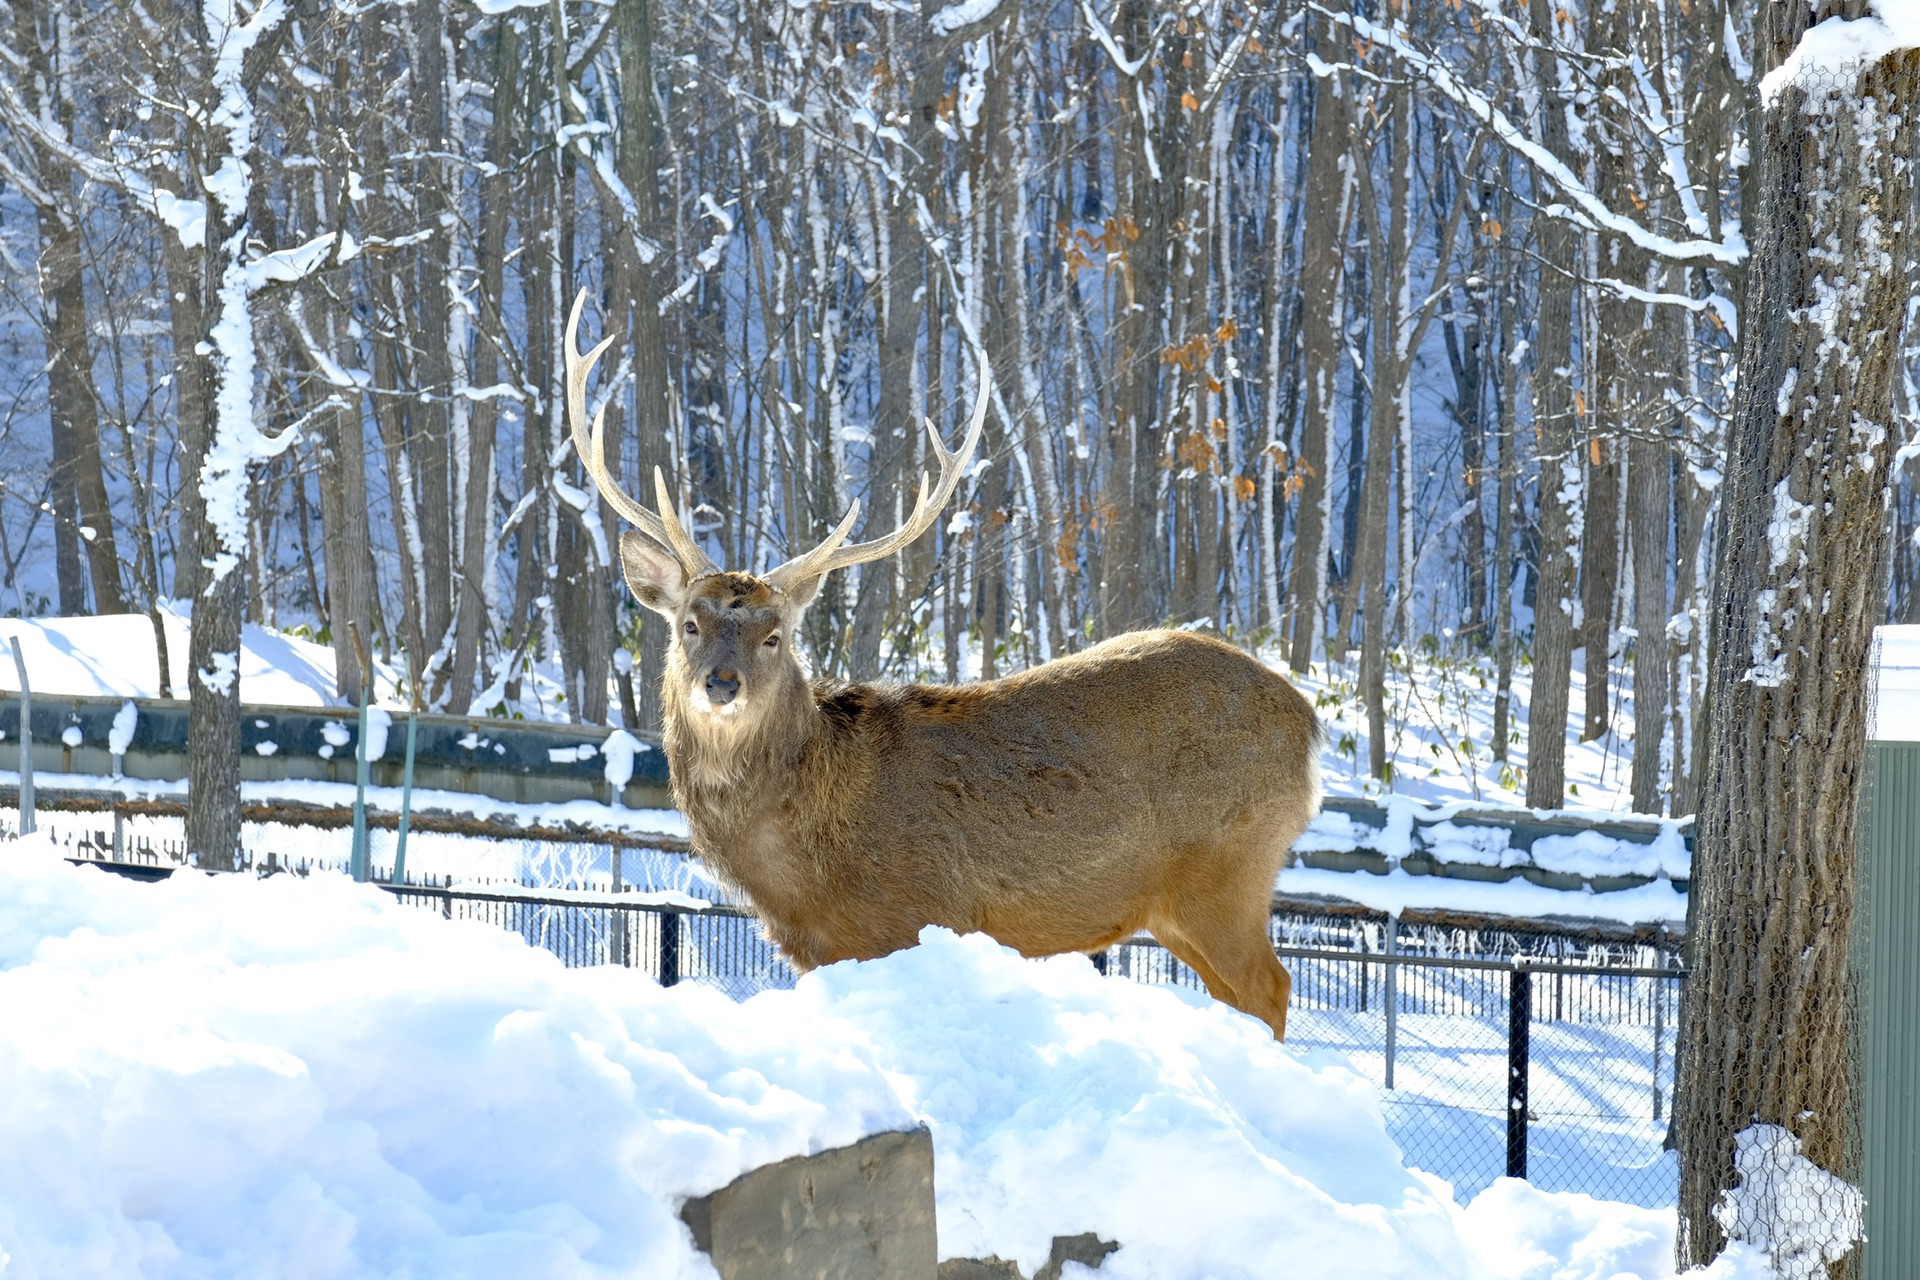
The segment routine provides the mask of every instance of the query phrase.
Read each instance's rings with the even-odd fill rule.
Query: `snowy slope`
[[[1102,1273],[1122,1277],[1338,1276],[1592,1280],[1670,1275],[1672,1215],[1500,1183],[1462,1211],[1439,1185],[1406,1170],[1382,1126],[1377,1093],[1337,1057],[1276,1047],[1254,1021],[1194,995],[1103,980],[1080,957],[1027,962],[983,939],[929,931],[921,947],[874,963],[837,965],[740,1005],[697,985],[666,990],[625,969],[571,970],[500,930],[410,910],[340,878],[180,876],[149,886],[66,865],[32,839],[0,846],[0,1147],[0,1241],[8,1280],[90,1276],[711,1276],[674,1214],[678,1203],[761,1163],[922,1121],[935,1136],[941,1254],[1016,1257],[1033,1271],[1053,1234],[1093,1229],[1123,1244]],[[1766,1275],[1749,1260],[1717,1264],[1715,1280]]]
[[[80,696],[159,697],[159,667],[152,620],[143,614],[86,617],[0,618],[0,691],[17,692],[20,683],[9,650],[9,640],[18,639],[34,693]],[[262,705],[295,706],[334,706],[344,704],[335,694],[335,665],[332,647],[249,624],[243,628],[240,675],[242,701]],[[190,634],[186,617],[163,609],[172,690],[175,697],[186,697]],[[390,693],[397,673],[382,666],[376,677],[381,696]]]

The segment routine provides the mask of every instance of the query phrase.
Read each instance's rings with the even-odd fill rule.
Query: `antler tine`
[[[585,399],[586,385],[593,369],[618,335],[610,334],[583,356],[578,353],[577,328],[586,295],[584,287],[577,295],[570,312],[565,332],[564,361],[567,415],[575,450],[593,482],[611,506],[630,523],[641,524],[647,512],[612,481],[604,465],[604,404],[588,426]]]
[[[654,481],[659,520],[662,527],[663,541],[678,557],[690,578],[698,578],[721,572],[720,568],[708,557],[679,521],[675,502],[661,468],[656,466],[654,470]]]
[[[911,515],[899,529],[885,537],[851,545],[842,545],[860,508],[857,501],[832,535],[816,548],[777,567],[763,577],[771,585],[781,590],[834,570],[887,557],[916,540],[933,525],[958,484],[980,441],[989,404],[990,367],[984,347],[980,353],[979,390],[966,436],[957,450],[947,451],[931,419],[924,423],[941,470],[937,484],[929,487],[925,471],[920,474],[920,491]]]
[[[577,328],[587,291],[582,288],[571,307],[565,333],[564,358],[567,416],[575,450],[595,487],[616,512],[654,542],[673,551],[691,579],[720,571],[680,526],[658,468],[656,472],[656,490],[664,516],[649,509],[624,492],[610,474],[605,457],[605,405],[587,422],[584,389],[593,369],[618,335],[610,334],[583,356],[578,353]]]

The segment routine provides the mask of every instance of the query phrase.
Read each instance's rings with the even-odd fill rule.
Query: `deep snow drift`
[[[1334,1056],[1276,1047],[1254,1020],[1188,993],[1103,979],[1079,956],[1028,962],[984,939],[929,930],[920,947],[874,963],[838,965],[740,1004],[696,985],[665,989],[626,969],[573,970],[490,925],[446,921],[343,879],[178,875],[152,886],[69,865],[31,837],[0,852],[0,1242],[7,1279],[85,1276],[711,1276],[676,1217],[678,1203],[762,1163],[924,1120],[936,1140],[941,1256],[1001,1254],[1036,1269],[1053,1234],[1093,1230],[1123,1243],[1104,1273],[1132,1277],[1337,1276],[1591,1280],[1670,1274],[1672,1215],[1501,1182],[1462,1211],[1426,1176],[1407,1171],[1383,1129],[1375,1090]],[[1768,1274],[1722,1261],[1714,1280]]]

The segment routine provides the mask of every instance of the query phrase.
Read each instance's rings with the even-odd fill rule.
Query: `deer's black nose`
[[[713,705],[720,706],[729,705],[736,697],[741,683],[733,671],[716,669],[706,677],[705,688],[708,699]]]

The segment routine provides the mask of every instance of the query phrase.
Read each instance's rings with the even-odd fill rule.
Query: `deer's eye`
[[[780,641],[780,637],[777,632],[768,636],[764,643],[765,647],[772,648],[778,648]]]
[[[687,635],[691,636],[698,635],[698,627],[694,621],[689,620],[684,623],[684,630]]]

